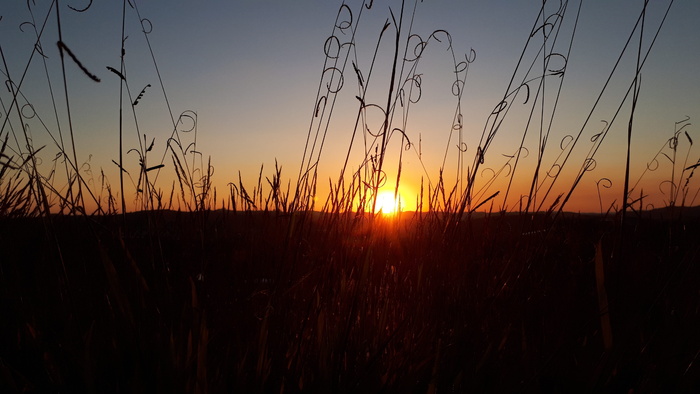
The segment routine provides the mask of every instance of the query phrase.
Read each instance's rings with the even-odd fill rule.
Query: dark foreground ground
[[[495,215],[466,218],[457,225],[440,216],[405,214],[397,220],[295,214],[210,212],[206,213],[144,212],[123,217],[27,219],[0,219],[0,392],[467,392],[700,392],[700,221],[691,214],[665,211],[639,218],[632,214],[622,227],[619,218],[575,215],[555,219],[549,216]]]

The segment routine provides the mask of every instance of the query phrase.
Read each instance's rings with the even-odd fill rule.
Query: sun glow
[[[396,197],[394,191],[385,190],[378,193],[376,202],[375,213],[379,213],[380,212],[386,215],[392,215],[404,209],[403,199],[400,193]]]

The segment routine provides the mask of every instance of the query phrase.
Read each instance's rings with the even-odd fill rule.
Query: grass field
[[[24,93],[23,78],[12,77],[3,51],[7,92],[2,91],[0,175],[0,392],[334,392],[558,392],[700,392],[700,211],[694,202],[700,191],[693,174],[700,164],[693,149],[689,116],[673,124],[673,132],[659,138],[661,149],[636,173],[630,169],[631,144],[642,67],[654,44],[644,41],[645,11],[629,37],[640,42],[623,49],[638,59],[624,98],[613,106],[614,116],[591,136],[586,126],[598,103],[597,99],[580,130],[561,135],[553,123],[574,36],[560,25],[572,22],[568,1],[543,5],[504,94],[487,118],[480,138],[463,130],[462,95],[476,51],[457,56],[449,33],[441,29],[420,37],[410,29],[416,13],[404,1],[390,10],[374,44],[366,46],[394,60],[360,69],[355,34],[362,12],[372,12],[371,2],[353,8],[343,2],[324,47],[325,58],[307,135],[299,166],[290,179],[277,162],[271,171],[261,167],[256,184],[241,175],[220,186],[211,159],[199,151],[198,116],[193,110],[172,115],[171,134],[158,140],[139,128],[139,102],[160,88],[167,102],[163,80],[136,89],[127,78],[124,47],[128,31],[122,30],[121,67],[107,69],[119,82],[119,145],[111,164],[119,175],[111,178],[78,157],[71,119],[86,109],[70,105],[68,77],[46,77],[57,128]],[[426,47],[440,47],[453,63],[454,116],[444,156],[436,174],[408,174],[408,156],[425,169],[421,135],[410,134],[409,115],[425,88],[420,67]],[[62,23],[58,12],[86,12],[52,2],[44,15],[38,15],[39,6],[27,4],[30,13],[55,21],[59,36],[46,38],[36,21],[19,25],[37,36],[32,55],[48,69],[76,68],[81,78],[97,79],[60,37]],[[625,167],[593,181],[587,178],[596,165],[597,153],[616,119],[629,123]],[[346,128],[347,148],[328,152],[330,122],[341,89],[354,81],[355,126]],[[588,195],[599,213],[573,213],[566,209],[584,179],[596,189]],[[506,138],[520,142],[515,151],[495,152],[492,143],[507,118],[504,128],[520,130]],[[327,183],[319,169],[329,154],[344,163]],[[415,178],[416,197],[398,192],[406,178]],[[625,180],[616,198],[608,198],[613,178]],[[136,1],[124,1],[122,18],[138,10]],[[663,197],[654,197],[643,188],[648,177]],[[54,56],[42,56],[45,40],[53,40]],[[138,135],[135,147],[126,145],[126,131]],[[387,80],[369,79],[373,72],[383,67]],[[647,34],[660,31],[666,16],[657,26],[647,21]],[[143,36],[150,47],[145,21],[138,15]]]
[[[543,215],[485,215],[449,228],[442,228],[440,219],[406,213],[400,218],[364,218],[344,220],[337,215],[214,211],[191,213],[157,211],[129,214],[124,228],[120,217],[61,217],[2,220],[3,340],[2,374],[5,392],[39,391],[154,392],[286,391],[355,392],[388,390],[399,392],[588,392],[592,391],[693,392],[700,383],[697,361],[700,329],[698,217],[670,218],[670,210],[637,220],[623,228],[598,216],[570,215],[555,222]]]

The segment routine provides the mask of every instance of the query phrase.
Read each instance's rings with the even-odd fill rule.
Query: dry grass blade
[[[96,82],[101,82],[100,78],[90,72],[80,61],[67,46],[64,42],[58,40],[57,44],[62,57],[64,52],[68,54],[75,63],[83,72],[87,76],[91,79]]]
[[[612,348],[613,342],[612,330],[610,320],[609,307],[607,294],[605,286],[605,279],[602,241],[599,241],[596,246],[595,259],[595,273],[599,312],[600,316],[600,323],[604,346],[605,350],[610,350]]]

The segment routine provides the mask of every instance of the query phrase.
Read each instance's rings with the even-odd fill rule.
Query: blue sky
[[[175,1],[136,1],[139,12],[152,30],[148,36],[174,116],[188,109],[197,112],[198,150],[216,166],[215,179],[221,189],[241,171],[245,180],[256,181],[261,163],[271,170],[276,158],[289,178],[295,181],[312,115],[324,59],[323,44],[331,32],[341,1]],[[449,31],[458,57],[475,50],[478,58],[470,67],[461,104],[468,152],[474,152],[491,110],[501,100],[543,2],[537,0],[475,2],[426,0],[418,3],[413,32],[425,37],[438,28]],[[112,184],[117,184],[118,173],[111,161],[118,158],[119,79],[105,67],[119,68],[122,2],[96,2],[82,14],[69,9],[85,7],[89,1],[60,1],[64,41],[88,69],[103,80],[98,84],[86,78],[71,62],[67,62],[67,78],[79,163],[90,159],[93,170],[102,168]],[[700,42],[697,38],[700,3],[693,0],[676,0],[644,69],[633,138],[633,179],[642,174],[646,165],[673,134],[674,122],[689,116],[695,122],[700,108]],[[552,145],[557,145],[565,135],[578,133],[636,21],[644,1],[584,2],[553,130]],[[415,194],[422,174],[435,178],[441,164],[455,109],[455,98],[449,93],[454,76],[450,54],[437,44],[428,48],[420,67],[424,95],[411,112],[409,137],[422,140],[422,166],[415,155],[405,156],[406,195]],[[136,111],[141,132],[155,139],[155,151],[162,152],[172,126],[152,60],[134,9],[127,5],[126,73],[133,96],[150,83]],[[571,209],[598,210],[595,181],[605,176],[614,182],[604,201],[607,206],[620,197],[624,164],[624,144],[630,109],[626,105],[596,157],[598,167],[585,177]],[[24,22],[32,20],[25,1],[0,6],[0,41],[12,79],[18,82],[37,39]],[[337,105],[319,170],[321,179],[335,178],[348,144],[357,109],[357,86],[351,74]],[[375,43],[385,20],[401,9],[399,1],[377,1],[363,15],[356,39],[358,66],[367,71]],[[634,74],[635,50],[628,51],[599,106],[582,135],[586,141],[602,127],[602,120],[610,120]],[[51,130],[56,128],[41,58],[34,56],[21,89]],[[42,41],[53,89],[59,92],[59,123],[66,123],[57,41],[55,10],[51,11]],[[515,109],[513,117],[495,137],[486,165],[496,169],[503,164],[503,155],[514,153],[526,118]],[[383,42],[372,91],[378,102],[388,83],[390,47]],[[643,47],[648,46],[668,1],[650,1]],[[671,173],[665,167],[650,175],[645,191],[657,195],[655,205],[664,205],[657,185]],[[32,127],[34,144],[45,145],[47,163],[53,156],[52,143],[38,125]],[[38,26],[47,15],[51,1],[39,0],[31,7]],[[570,29],[579,3],[570,1],[562,30]],[[125,141],[126,147],[138,147],[132,120],[128,120]],[[571,170],[577,169],[590,143],[572,154]],[[127,155],[128,170],[137,173],[137,158]],[[362,2],[347,1],[356,18]],[[698,152],[690,151],[691,163],[698,160]],[[685,128],[694,137],[695,125]],[[559,3],[550,1],[547,7],[556,8]],[[562,180],[562,191],[570,184]],[[415,4],[406,0],[407,10]],[[1,97],[9,105],[7,93]]]

